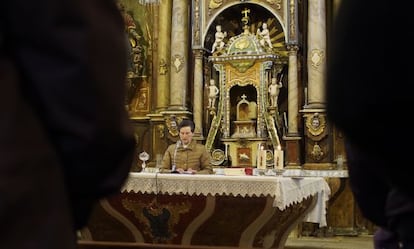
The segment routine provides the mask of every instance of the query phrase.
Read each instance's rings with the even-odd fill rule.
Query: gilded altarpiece
[[[190,118],[197,117],[202,112],[198,125],[204,130],[196,139],[206,144],[213,154],[218,149],[218,159],[227,151],[233,161],[233,166],[256,166],[257,149],[260,144],[271,150],[279,144],[285,152],[286,166],[295,161],[299,167],[318,169],[346,169],[346,156],[344,152],[342,135],[327,124],[324,110],[300,109],[308,104],[307,91],[310,87],[305,76],[307,71],[306,58],[306,30],[306,1],[268,0],[247,1],[223,0],[203,0],[186,1],[191,10],[188,28],[192,30],[188,49],[189,53],[197,54],[196,59],[186,61],[180,66],[189,68],[190,74],[187,95],[183,97],[182,104],[184,111],[169,110],[170,98],[169,87],[173,85],[168,76],[175,68],[169,59],[171,51],[161,52],[175,42],[170,35],[165,35],[157,25],[170,23],[171,16],[156,13],[162,9],[172,12],[173,1],[160,1],[158,6],[141,4],[140,0],[119,0],[124,6],[126,11],[133,20],[134,26],[126,21],[126,30],[131,46],[131,62],[126,84],[128,92],[126,104],[136,129],[137,152],[148,151],[151,156],[149,165],[153,165],[157,154],[162,154],[169,143],[175,142],[178,137],[176,125],[184,116]],[[255,54],[228,54],[228,49],[245,31],[246,19],[249,33],[258,46],[262,46],[257,32],[266,23],[271,34],[272,48]],[[337,218],[343,214],[334,210],[345,210],[344,206],[352,202],[349,196],[344,199],[332,197],[333,205],[338,205],[330,213],[331,225],[338,226],[351,227],[352,220],[347,220],[340,225]],[[223,31],[227,32],[224,49],[215,54],[211,52],[217,25],[221,25]],[[277,106],[271,106],[268,90],[273,77],[282,83]],[[206,86],[211,79],[220,90],[214,108],[207,107],[208,97]],[[343,184],[339,187],[338,193],[343,192]],[[289,124],[297,120],[297,127]],[[254,116],[251,111],[255,106],[256,111]],[[264,54],[274,57],[261,58]],[[293,103],[292,99],[297,102],[297,108]],[[141,165],[140,160],[133,165]],[[170,27],[165,33],[172,32]],[[157,60],[157,53],[162,55]],[[158,42],[163,45],[159,49]],[[162,84],[161,78],[165,78]]]

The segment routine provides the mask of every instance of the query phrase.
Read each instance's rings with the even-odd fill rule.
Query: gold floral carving
[[[276,5],[275,9],[276,8],[278,10],[282,9],[281,8],[282,1],[280,0],[267,0],[268,3],[272,5]]]
[[[290,37],[293,41],[295,39],[296,35],[296,24],[295,20],[296,20],[295,16],[296,16],[295,2],[294,0],[290,0],[289,6],[290,22]]]
[[[235,48],[242,50],[243,50],[249,47],[250,45],[250,40],[249,40],[245,38],[242,38],[238,40],[235,44]]]
[[[226,69],[227,81],[226,87],[230,88],[235,85],[239,85],[243,86],[248,84],[252,84],[252,83],[256,85],[260,84],[258,80],[259,78],[260,80],[260,69],[258,64],[254,64],[254,61],[254,60],[250,61],[237,61],[228,63],[233,67],[227,67]],[[249,63],[253,63],[251,66]]]
[[[215,9],[221,6],[223,2],[223,0],[210,0],[209,4],[209,8],[211,9]]]
[[[231,61],[230,64],[240,72],[242,73],[246,72],[249,68],[253,66],[255,62],[254,60],[248,60],[244,61]]]
[[[166,75],[168,71],[167,64],[165,60],[163,59],[161,59],[159,66],[159,74],[162,75]]]
[[[159,131],[159,136],[160,138],[164,138],[165,126],[163,124],[159,124],[157,127],[158,133]]]
[[[199,0],[195,0],[194,3],[194,42],[195,44],[199,44],[200,42],[200,22],[199,17],[200,19],[199,6]]]
[[[318,143],[315,143],[312,150],[311,154],[312,158],[316,161],[320,161],[323,157],[324,155],[324,151],[323,153],[322,149]]]
[[[317,49],[313,49],[311,52],[311,65],[316,68],[323,62],[324,56],[324,52],[321,50]]]
[[[184,57],[180,55],[176,54],[175,56],[174,54],[173,61],[173,65],[175,68],[177,73],[183,68],[184,64]]]

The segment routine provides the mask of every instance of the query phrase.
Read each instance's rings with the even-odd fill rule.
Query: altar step
[[[285,249],[374,249],[373,242],[373,235],[359,235],[357,236],[344,236],[322,237],[303,237],[295,238],[289,237],[285,245]]]
[[[373,240],[372,235],[360,235],[358,236],[345,236],[323,237],[319,238],[317,237],[303,237],[295,238],[289,237],[287,241],[284,249],[373,249]],[[78,241],[78,249],[244,249],[238,247],[208,246],[182,245],[160,244],[138,243],[114,242],[83,241],[82,241]]]
[[[233,247],[217,246],[207,246],[185,245],[163,244],[140,243],[129,242],[131,243],[125,242],[117,242],[85,241],[78,241],[78,249],[250,249],[248,248]]]

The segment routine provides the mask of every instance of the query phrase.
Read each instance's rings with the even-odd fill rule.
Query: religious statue
[[[210,85],[208,87],[208,93],[209,101],[208,108],[215,108],[215,102],[218,95],[219,91],[218,87],[215,84],[214,78],[210,80]]]
[[[256,33],[259,38],[259,41],[262,46],[265,47],[266,45],[271,49],[273,48],[272,43],[270,37],[270,33],[267,26],[267,23],[263,23],[262,25],[262,29],[260,32],[260,29],[257,29],[257,33]]]
[[[272,78],[271,81],[271,83],[268,88],[268,91],[270,95],[270,106],[273,107],[277,107],[278,101],[278,97],[280,90],[283,86],[282,82],[277,83],[277,79],[276,78]]]
[[[224,46],[225,45],[224,40],[224,39],[227,35],[227,33],[225,30],[223,33],[221,25],[217,25],[216,28],[215,38],[215,42],[213,44],[212,49],[212,53],[217,50],[221,50]]]
[[[144,74],[145,66],[145,62],[146,58],[144,45],[146,44],[144,37],[136,31],[141,28],[138,27],[136,22],[131,14],[127,11],[122,3],[118,3],[118,7],[123,17],[125,26],[125,35],[127,36],[128,46],[127,45],[128,53],[128,74],[127,76],[131,78],[139,76]]]

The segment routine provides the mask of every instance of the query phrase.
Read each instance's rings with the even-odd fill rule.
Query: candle
[[[278,170],[279,170],[283,169],[284,165],[284,156],[283,151],[282,151],[280,146],[278,146],[278,147],[274,152],[274,168]]]
[[[259,168],[257,169],[266,169],[266,149],[265,151],[264,146],[261,146],[259,152],[258,151],[259,155],[259,163],[257,167]]]
[[[266,169],[267,165],[266,164],[267,152],[264,148],[262,151],[262,169]]]

